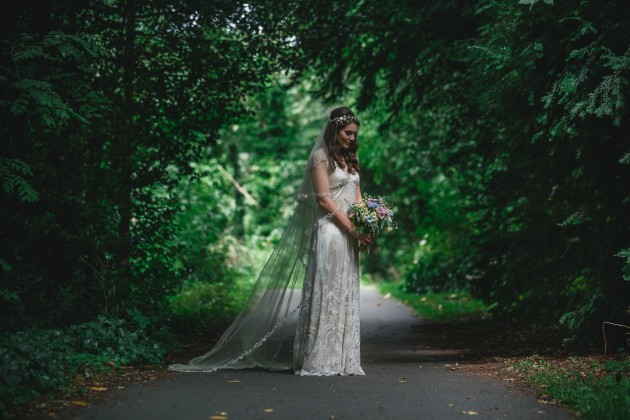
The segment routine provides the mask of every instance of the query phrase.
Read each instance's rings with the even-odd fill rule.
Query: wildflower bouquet
[[[355,226],[355,230],[362,235],[370,234],[376,237],[384,230],[390,232],[398,227],[393,220],[394,213],[389,206],[383,197],[374,198],[364,193],[362,203],[354,203],[349,210],[349,218]],[[360,252],[369,252],[369,246],[360,244]]]

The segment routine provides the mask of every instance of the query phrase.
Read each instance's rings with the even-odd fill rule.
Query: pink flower
[[[387,215],[388,217],[388,211],[386,208],[382,207],[378,207],[376,210],[377,214],[381,219],[386,217]]]

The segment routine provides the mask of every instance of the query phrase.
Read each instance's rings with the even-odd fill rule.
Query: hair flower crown
[[[328,121],[328,124],[334,124],[338,127],[340,126],[342,127],[351,123],[355,123],[358,124],[359,122],[357,117],[353,115],[349,114],[345,115],[344,115],[332,118]]]

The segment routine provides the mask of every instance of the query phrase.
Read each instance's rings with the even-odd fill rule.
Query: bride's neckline
[[[336,165],[336,169],[334,170],[338,169],[340,170],[347,175],[350,176],[356,175],[357,174],[351,173],[345,169],[340,166],[341,165]]]
[[[343,158],[340,159],[343,161],[343,166],[339,165],[338,165],[340,169],[341,169],[345,172],[349,174],[349,171],[346,169],[348,169],[348,165],[347,164]]]

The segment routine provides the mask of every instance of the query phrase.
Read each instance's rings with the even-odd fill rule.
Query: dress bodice
[[[339,208],[346,212],[352,204],[356,202],[356,192],[360,179],[359,173],[351,174],[337,166],[328,176],[331,197],[339,207]]]
[[[313,152],[309,158],[308,168],[311,169],[318,165],[325,163],[328,169],[328,179],[330,196],[337,205],[340,211],[348,211],[351,205],[356,202],[356,192],[359,185],[360,177],[358,173],[353,174],[344,170],[337,164],[332,163],[325,147],[321,147]],[[321,208],[319,208],[320,215],[326,212]],[[333,170],[329,169],[334,166]],[[308,196],[303,194],[303,197]]]

